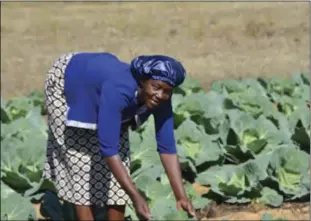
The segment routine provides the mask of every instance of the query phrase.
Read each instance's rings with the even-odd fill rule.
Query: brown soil
[[[202,208],[198,213],[198,218],[201,220],[255,220],[261,220],[262,216],[266,213],[271,214],[274,219],[280,218],[290,220],[310,220],[309,209],[309,203],[283,203],[282,207],[276,208],[271,208],[263,205],[257,204],[236,205],[228,204],[217,204],[213,202],[208,206],[206,208]],[[195,183],[193,185],[199,194],[203,194],[208,192],[209,188]]]
[[[222,204],[218,205],[214,204],[208,207],[203,209],[199,212],[199,216],[200,220],[210,221],[211,220],[260,220],[265,212],[271,214],[274,219],[281,218],[291,220],[310,220],[309,211],[309,203],[295,203],[297,204],[290,203],[286,203],[280,208],[276,208],[274,209],[261,207],[260,205],[246,205],[248,206]],[[35,210],[36,210],[37,218],[42,220],[47,219],[41,215],[40,210],[40,204],[34,204]]]
[[[309,15],[308,2],[173,2],[123,2],[44,2],[40,3],[34,2],[3,2],[1,6],[1,75],[2,79],[1,96],[9,97],[27,94],[34,90],[43,90],[45,74],[54,60],[63,53],[74,51],[107,51],[115,54],[122,59],[129,62],[134,57],[141,54],[166,54],[177,58],[184,64],[190,76],[199,79],[202,86],[207,90],[213,81],[231,78],[236,79],[260,76],[289,76],[294,72],[309,71]]]
[[[310,220],[309,211],[309,203],[285,203],[279,208],[270,208],[255,204],[249,204],[245,206],[239,205],[232,205],[222,204],[218,205],[214,204],[205,210],[209,212],[207,213],[201,212],[201,217],[204,217],[200,220],[225,220],[223,219],[230,220],[261,220],[262,216],[266,213],[271,214],[274,220],[279,218],[290,220]]]

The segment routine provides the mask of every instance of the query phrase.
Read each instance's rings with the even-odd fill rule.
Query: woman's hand
[[[177,200],[177,209],[179,210],[183,210],[187,212],[188,212],[189,216],[190,214],[191,216],[196,218],[196,216],[194,208],[191,202],[191,201],[186,198],[182,198],[182,199]]]
[[[150,210],[147,203],[143,197],[139,194],[137,196],[133,197],[133,202],[136,212],[137,216],[139,219],[140,220],[151,220]]]
[[[191,216],[196,217],[194,208],[193,208],[192,204],[188,199],[185,192],[182,180],[181,173],[180,165],[178,157],[176,154],[161,154],[160,156],[167,175],[169,179],[171,185],[177,202],[177,209],[181,210],[182,209],[188,212]]]

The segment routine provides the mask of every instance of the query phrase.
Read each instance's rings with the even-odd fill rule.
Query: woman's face
[[[142,82],[142,87],[141,100],[145,105],[148,109],[153,109],[157,107],[164,101],[166,101],[170,99],[173,91],[173,87],[169,84],[163,81],[157,80],[149,79]]]

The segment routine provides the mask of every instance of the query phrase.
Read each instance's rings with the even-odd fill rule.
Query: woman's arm
[[[164,154],[160,154],[160,157],[164,168],[168,177],[174,193],[176,200],[181,200],[179,199],[187,198],[182,181],[182,179],[180,165],[178,157],[176,154],[166,154],[162,153]]]
[[[172,106],[171,102],[168,102],[154,112],[156,133],[157,147],[162,163],[171,185],[177,202],[177,209],[183,209],[189,212],[189,214],[195,217],[195,213],[192,205],[187,196],[185,192],[184,187],[182,180],[180,165],[179,160],[177,154],[176,144],[174,134],[174,124]]]
[[[176,144],[174,134],[174,127],[173,114],[172,109],[171,102],[167,102],[155,110],[153,114],[155,121],[156,136],[157,146],[157,151],[159,152],[161,160],[169,179],[173,189],[176,199],[181,199],[179,198],[185,197],[185,193],[182,181],[179,162],[177,154]]]
[[[119,143],[121,126],[122,114],[121,115],[122,110],[126,105],[126,99],[121,92],[117,91],[112,85],[107,84],[102,87],[99,110],[98,123],[98,139],[100,150],[113,174],[117,180],[120,184],[130,196],[135,196],[138,192],[135,187],[128,174],[119,156],[119,148],[118,150]]]
[[[100,100],[98,120],[98,141],[101,153],[104,157],[107,164],[112,173],[121,186],[129,196],[133,202],[137,213],[138,217],[145,219],[150,219],[150,212],[147,204],[136,188],[132,180],[126,170],[119,156],[119,143],[121,126],[122,116],[122,111],[126,105],[126,99],[122,93],[118,91],[111,85],[104,85],[102,89]]]

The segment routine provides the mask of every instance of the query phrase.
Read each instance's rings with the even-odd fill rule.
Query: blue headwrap
[[[131,65],[131,70],[135,78],[139,80],[151,78],[155,80],[159,80],[164,81],[168,83],[174,87],[176,87],[183,83],[186,76],[186,72],[184,68],[180,62],[170,57],[161,55],[152,55],[148,56],[139,56],[132,60]]]

